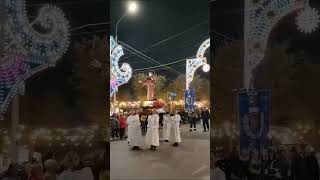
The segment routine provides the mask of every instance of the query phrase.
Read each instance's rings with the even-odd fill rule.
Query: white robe
[[[146,138],[145,142],[147,146],[151,146],[151,145],[155,146],[159,146],[159,116],[156,114],[152,115],[149,115],[148,120],[148,126],[147,124],[148,129],[147,131]]]
[[[139,118],[139,115],[131,115],[127,118],[128,130],[128,141],[130,146],[141,146],[143,145],[143,141],[142,138],[140,125],[141,125]]]
[[[169,137],[169,141],[174,142],[181,142],[180,131],[179,127],[181,118],[178,114],[174,116],[170,116],[170,128]]]
[[[74,171],[68,170],[63,171],[58,177],[58,180],[94,180],[93,174],[91,170],[92,169],[88,167],[82,168],[84,169]]]
[[[164,115],[163,120],[163,140],[169,140],[170,126],[170,116],[168,115]]]

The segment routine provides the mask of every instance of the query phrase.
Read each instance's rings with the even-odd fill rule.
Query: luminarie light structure
[[[319,22],[319,16],[317,11],[309,6],[309,0],[300,0],[245,0],[245,10],[244,51],[244,88],[248,89],[253,86],[253,77],[252,73],[254,69],[258,66],[263,59],[265,55],[267,49],[268,41],[270,34],[273,29],[281,19],[290,14],[296,12],[298,13],[297,17],[296,22],[300,31],[306,33],[310,33],[315,30],[318,26]]]
[[[197,52],[196,58],[192,59],[188,59],[186,65],[186,90],[189,90],[190,83],[192,82],[194,75],[195,72],[199,67],[204,66],[203,69],[206,73],[207,72],[210,70],[210,66],[207,62],[206,56],[205,58],[204,55],[206,51],[210,46],[210,38],[209,38],[202,43]]]
[[[111,71],[110,88],[110,97],[116,92],[119,86],[126,83],[131,79],[132,75],[132,70],[129,64],[125,63],[122,64],[121,69],[119,66],[119,60],[124,54],[122,47],[123,46],[118,45],[112,36],[110,36],[110,59],[111,63],[110,66]]]
[[[2,5],[0,11],[5,16],[2,16],[4,22],[1,33],[2,42],[0,46],[0,115],[5,113],[12,98],[14,96],[18,93],[18,90],[23,90],[25,80],[31,76],[49,67],[53,67],[66,51],[69,45],[69,23],[65,17],[64,13],[57,7],[50,5],[45,5],[40,9],[38,14],[34,20],[30,23],[27,16],[25,0],[7,0],[1,1]]]

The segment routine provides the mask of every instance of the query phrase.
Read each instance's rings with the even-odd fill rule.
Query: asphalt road
[[[198,132],[189,132],[188,125],[181,125],[181,133],[182,143],[177,147],[173,147],[171,142],[160,142],[160,145],[155,152],[147,149],[150,147],[144,147],[144,150],[137,151],[133,151],[129,148],[126,140],[120,141],[111,141],[110,147],[111,169],[111,180],[142,180],[146,179],[151,180],[201,180],[210,179],[210,136],[209,132],[202,132],[202,128],[198,128]],[[160,130],[160,136],[162,133]]]

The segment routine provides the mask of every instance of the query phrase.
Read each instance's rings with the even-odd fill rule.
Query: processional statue
[[[142,84],[142,85],[147,87],[147,99],[148,101],[152,101],[155,100],[155,94],[156,80],[153,73],[150,72],[147,78],[145,79],[147,80],[145,80],[138,82]]]

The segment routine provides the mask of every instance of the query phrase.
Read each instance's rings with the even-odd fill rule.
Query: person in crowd
[[[166,114],[162,117],[164,118],[163,123],[163,139],[165,142],[169,142],[170,125],[170,115],[167,111]]]
[[[302,150],[300,153],[295,149],[297,148],[293,148],[291,151],[293,159],[291,164],[291,168],[290,170],[291,174],[290,175],[290,179],[299,180],[306,180],[306,177],[308,177],[307,170],[307,166],[305,162],[305,154]]]
[[[203,124],[203,130],[204,128],[203,132],[206,132],[208,130],[209,132],[209,124],[210,114],[208,109],[206,108],[202,108],[201,113],[201,117]]]
[[[279,152],[275,152],[274,155],[273,159],[271,161],[269,170],[269,174],[270,178],[274,179],[275,180],[284,180],[288,179],[289,165],[289,163],[284,154],[284,151],[282,150]]]
[[[242,178],[242,171],[241,167],[243,166],[239,158],[239,152],[237,151],[237,147],[233,147],[232,151],[231,151],[229,156],[228,157],[226,161],[226,175],[227,179],[234,180],[240,180],[238,179]]]
[[[119,127],[119,123],[117,117],[118,116],[114,113],[111,117],[111,121],[112,135],[112,139],[118,138],[119,137],[118,135]]]
[[[146,133],[147,131],[148,120],[150,113],[148,110],[145,116],[144,115],[143,128],[143,132]]]
[[[305,161],[307,168],[307,172],[308,178],[306,179],[311,180],[319,180],[319,165],[314,153],[314,148],[309,145],[306,149],[307,153],[306,151]]]
[[[125,130],[124,134],[124,138],[128,138],[128,124],[127,127]],[[128,112],[124,112],[126,113],[123,113],[123,116],[126,122],[127,125],[127,119],[129,115],[128,116]]]
[[[130,115],[127,120],[128,128],[128,141],[130,146],[133,146],[133,150],[139,150],[142,145],[143,139],[142,141],[142,136],[141,132],[140,125],[139,115],[133,110],[131,110]]]
[[[92,171],[90,167],[85,167],[81,161],[79,156],[77,152],[73,151],[71,151],[67,153],[63,161],[64,170],[59,176],[58,180],[94,180],[94,177]]]
[[[153,114],[149,116],[148,121],[148,128],[146,136],[146,145],[151,146],[151,150],[156,150],[156,147],[159,146],[159,131],[158,133],[159,127],[159,117],[155,109],[154,111],[153,109],[152,113]]]
[[[252,151],[252,153],[250,155],[248,165],[249,165],[248,168],[248,176],[247,174],[248,180],[258,180],[261,174],[261,163],[258,152],[254,151]]]
[[[159,130],[162,130],[163,128],[163,123],[164,113],[160,112],[162,113],[157,114],[159,115]]]
[[[99,180],[109,180],[110,178],[109,170],[110,168],[110,163],[108,163],[109,161],[107,156],[107,152],[105,151],[102,159],[99,163],[100,165]]]
[[[127,125],[125,117],[124,118],[123,114],[120,114],[118,117],[119,126],[120,130],[119,131],[120,139],[121,141],[124,137],[125,130],[127,127]]]
[[[17,165],[13,164],[10,164],[8,168],[5,172],[1,179],[2,180],[17,180],[18,178],[18,170]]]
[[[40,164],[38,163],[33,163],[31,166],[31,168],[29,180],[44,180],[44,176],[42,168]]]
[[[192,127],[195,132],[196,130],[196,124],[198,120],[198,117],[196,113],[194,111],[192,115],[191,114],[190,123],[190,130],[189,130],[191,133],[192,129]]]
[[[45,169],[44,180],[57,180],[57,175],[56,173],[58,168],[58,164],[56,160],[52,159],[49,159],[45,161],[44,164]]]
[[[177,146],[179,145],[177,144],[181,142],[180,129],[180,122],[181,118],[177,111],[174,111],[174,113],[170,115],[170,126],[169,141],[173,142],[174,143],[173,146]]]

